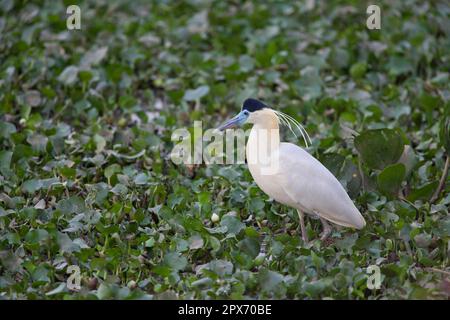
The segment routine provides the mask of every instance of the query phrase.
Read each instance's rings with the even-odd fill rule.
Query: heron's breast
[[[275,173],[274,175],[268,174],[264,174],[264,171],[260,170],[262,169],[258,164],[254,164],[248,163],[249,170],[258,187],[270,197],[280,203],[294,207],[297,205],[284,190],[281,186],[277,181],[277,177]]]
[[[293,202],[277,180],[280,178],[280,168],[283,164],[279,160],[279,137],[278,128],[274,131],[268,131],[254,126],[250,134],[246,147],[247,163],[251,174],[257,185],[268,195],[275,200],[283,204],[294,206],[295,202]],[[270,136],[270,132],[274,133],[274,136]]]

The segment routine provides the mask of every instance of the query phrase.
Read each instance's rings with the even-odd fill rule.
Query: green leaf
[[[210,262],[204,267],[218,275],[220,277],[228,276],[232,274],[233,270],[233,265],[230,261],[222,260],[214,260]]]
[[[80,250],[80,246],[72,241],[72,240],[66,233],[58,232],[57,235],[57,242],[62,253],[66,252],[68,253],[77,252]]]
[[[50,279],[48,275],[49,274],[49,270],[45,267],[41,265],[40,264],[32,273],[32,277],[34,281],[39,282],[50,282]]]
[[[293,87],[297,90],[298,94],[306,101],[312,100],[320,97],[322,93],[323,82],[320,76],[317,68],[311,66],[307,66],[300,71],[300,78],[293,83]]]
[[[399,56],[391,56],[389,59],[388,63],[386,64],[386,68],[391,75],[396,76],[407,73],[413,71],[413,67],[410,61],[407,59],[403,57]]]
[[[10,169],[11,161],[13,153],[10,151],[5,150],[1,150],[0,153],[0,173],[6,175],[6,172]]]
[[[145,243],[145,247],[150,248],[154,246],[155,242],[154,238],[149,238]]]
[[[404,164],[406,169],[406,175],[409,175],[418,162],[418,158],[413,149],[408,145],[404,145],[404,150],[398,162]]]
[[[134,179],[134,183],[137,185],[144,185],[148,183],[149,179],[148,175],[145,173],[139,173]]]
[[[366,73],[367,69],[367,64],[364,62],[360,62],[355,64],[350,68],[350,73],[353,79],[358,79],[363,78]]]
[[[438,181],[434,181],[429,183],[428,183],[419,188],[413,189],[407,198],[409,201],[413,202],[417,200],[429,200],[433,194],[437,187],[439,182]]]
[[[11,214],[12,212],[5,211],[4,208],[3,209],[0,205],[0,217],[3,217]]]
[[[54,289],[46,293],[47,296],[49,296],[53,295],[63,292],[67,291],[66,290],[66,284],[67,283],[63,282],[61,283]]]
[[[211,194],[208,192],[201,192],[197,195],[200,205],[204,206],[210,203],[211,202],[210,197],[211,199]]]
[[[172,270],[177,271],[182,270],[186,267],[187,263],[187,259],[179,253],[177,252],[168,252],[164,257],[164,264],[171,268]]]
[[[227,228],[227,233],[229,234],[236,235],[242,230],[245,228],[245,224],[243,223],[237,218],[233,216],[229,215],[224,215],[221,220],[220,225]]]
[[[128,189],[125,185],[118,183],[111,189],[111,192],[117,195],[126,195],[128,191]]]
[[[40,180],[34,179],[33,179],[25,181],[22,185],[22,191],[25,192],[32,194],[39,190],[43,187],[42,181]]]
[[[101,47],[99,48],[95,48],[85,53],[86,54],[82,57],[81,62],[83,68],[90,68],[90,67],[98,64],[105,58],[108,51],[108,47]]]
[[[195,101],[199,99],[208,94],[209,90],[209,86],[205,85],[192,90],[187,90],[184,95],[183,98],[184,100],[189,101]]]
[[[102,299],[106,299],[111,297],[113,294],[114,293],[110,285],[102,282],[97,290],[97,297],[102,300]]]
[[[66,178],[73,179],[76,177],[76,170],[75,168],[63,167],[59,169],[59,171],[62,176]]]
[[[99,153],[103,151],[107,143],[105,138],[102,136],[98,134],[94,135],[94,138],[93,138],[96,145],[96,153]]]
[[[314,298],[316,298],[330,285],[330,281],[322,280],[319,280],[315,281],[311,281],[304,284],[303,289],[305,293]]]
[[[32,147],[34,151],[43,152],[45,152],[48,140],[49,139],[45,136],[40,134],[34,134],[29,137],[28,137],[27,141]]]
[[[378,187],[381,192],[387,195],[393,196],[397,194],[401,186],[401,184],[405,177],[406,171],[405,166],[399,163],[387,167],[378,175],[377,180]]]
[[[193,250],[202,248],[204,244],[204,242],[201,236],[197,235],[194,235],[190,237],[188,241],[189,243],[189,249]]]
[[[70,85],[74,84],[77,79],[78,71],[79,71],[78,67],[74,66],[69,66],[65,68],[58,77],[58,81],[62,82],[65,85]]]
[[[270,293],[271,293],[277,289],[277,287],[281,285],[284,281],[284,277],[280,274],[274,271],[272,271],[267,269],[263,269],[259,271],[259,283],[263,292]]]
[[[254,213],[257,213],[263,210],[265,206],[265,204],[263,200],[259,198],[252,198],[250,201],[249,206],[249,210]]]
[[[19,144],[15,146],[12,158],[13,162],[18,161],[23,159],[27,159],[33,156],[33,151],[31,147],[27,145]]]
[[[333,153],[328,153],[323,155],[321,159],[322,164],[329,169],[332,174],[345,186],[350,196],[359,194],[361,181],[360,174],[356,165],[350,160],[341,155]]]
[[[4,138],[7,139],[11,136],[10,135],[16,132],[16,128],[14,124],[8,122],[0,121],[0,138]]]
[[[357,136],[354,141],[356,149],[357,149],[363,161],[369,168],[382,170],[385,167],[398,161],[404,149],[404,145],[402,137],[396,130],[390,129],[376,129],[366,131]]]
[[[13,272],[17,272],[22,273],[23,269],[22,265],[23,259],[20,258],[17,253],[13,253],[13,252],[6,250],[8,251],[0,251],[0,265],[2,265],[5,269]]]
[[[29,231],[25,237],[25,240],[30,243],[38,243],[45,240],[49,239],[49,233],[44,229],[37,229]]]
[[[444,148],[448,157],[450,157],[450,114],[448,115],[447,115],[441,120],[440,124],[440,128],[439,135],[440,141]]]
[[[115,174],[121,171],[121,166],[117,164],[113,164],[109,166],[104,170],[104,174],[107,179],[109,179]]]
[[[76,196],[73,196],[68,199],[63,199],[58,202],[56,206],[57,209],[61,211],[61,213],[65,214],[80,213],[84,211],[85,210],[85,206],[84,202],[81,198]]]
[[[248,255],[252,258],[254,259],[259,254],[260,250],[260,244],[258,240],[254,238],[246,238],[239,242],[238,246],[240,250]]]

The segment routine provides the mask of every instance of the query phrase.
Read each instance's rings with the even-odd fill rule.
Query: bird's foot
[[[323,241],[322,240],[322,244],[324,247],[328,247],[335,243],[335,239],[330,237],[328,238]]]
[[[323,241],[327,240],[330,235],[332,231],[332,229],[330,225],[329,225],[325,219],[321,218],[320,219],[323,225],[323,231],[321,235],[320,240]]]
[[[321,234],[320,240],[323,241],[327,240],[329,237],[331,233],[331,229],[327,230],[324,230]]]
[[[302,211],[298,210],[297,209],[299,217],[299,221],[301,232],[303,242],[306,244],[308,243],[308,238],[304,222],[304,215]]]
[[[304,243],[304,244],[308,244],[309,240],[308,241],[308,237],[306,233],[306,229],[304,233],[302,233],[302,239]]]

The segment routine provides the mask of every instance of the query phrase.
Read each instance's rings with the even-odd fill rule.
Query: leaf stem
[[[440,273],[445,275],[450,276],[450,272],[445,270],[441,270],[436,268],[429,267],[424,269],[428,271]]]
[[[445,163],[443,172],[438,186],[435,192],[430,200],[430,203],[434,203],[438,198],[440,194],[444,188],[450,165],[450,156],[447,155]]]
[[[361,158],[361,156],[358,152],[358,169],[361,179],[362,188],[363,192],[366,192],[366,185],[364,174],[362,167]]]

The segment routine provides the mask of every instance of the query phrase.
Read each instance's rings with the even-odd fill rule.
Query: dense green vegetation
[[[444,177],[442,191],[438,187],[450,151],[449,132],[450,9],[448,1],[380,1],[382,23],[381,30],[367,30],[365,1],[272,1],[263,3],[230,1],[80,1],[82,30],[66,30],[66,7],[74,1],[4,1],[0,4],[0,299],[184,298],[397,299],[445,299],[449,297],[450,189],[449,179]],[[300,120],[311,136],[314,144],[307,150],[321,160],[340,180],[368,222],[362,231],[335,228],[330,242],[319,242],[320,222],[310,218],[306,224],[311,242],[304,245],[299,237],[297,212],[272,201],[254,183],[245,165],[175,166],[169,159],[173,129],[193,126],[194,120],[202,120],[204,129],[214,127],[238,111],[244,98],[254,96]],[[69,265],[79,266],[82,275],[81,290],[75,293],[66,287]],[[381,289],[368,289],[366,267],[377,264],[381,270]],[[301,140],[284,131],[284,139],[303,145]],[[215,223],[210,219],[215,212],[220,217]]]

